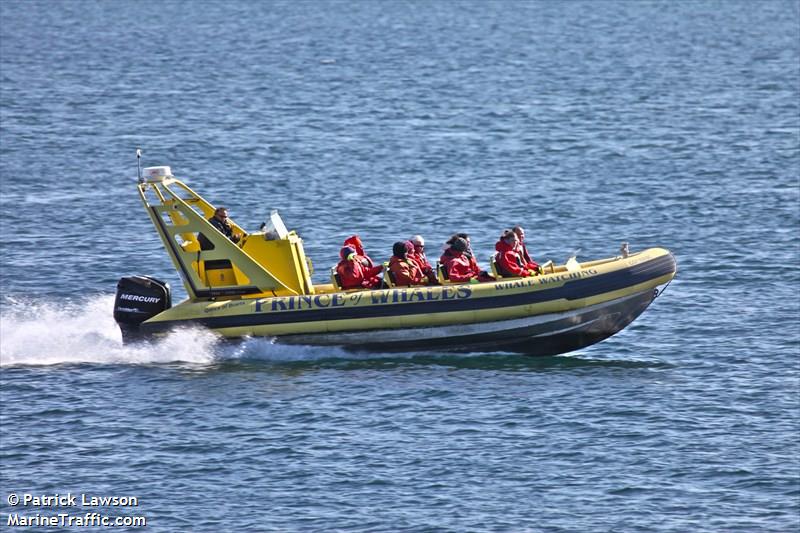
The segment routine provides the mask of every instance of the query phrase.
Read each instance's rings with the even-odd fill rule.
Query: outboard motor
[[[140,324],[167,309],[171,308],[171,294],[169,284],[148,276],[131,276],[122,278],[118,281],[113,315],[122,332],[123,344],[144,338],[139,329]]]

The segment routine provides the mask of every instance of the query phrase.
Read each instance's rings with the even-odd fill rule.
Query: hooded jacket
[[[393,274],[396,285],[401,286],[423,285],[425,281],[425,277],[422,271],[418,265],[413,259],[407,258],[402,258],[395,255],[389,260],[389,269]]]
[[[444,265],[448,275],[448,280],[452,282],[468,282],[473,279],[477,279],[480,273],[479,269],[475,268],[471,259],[465,253],[457,251],[449,247],[440,258],[440,263]]]
[[[522,260],[517,249],[514,245],[506,243],[502,238],[494,245],[497,252],[495,256],[496,263],[500,274],[505,277],[526,277],[530,275],[529,270],[523,266]]]
[[[447,267],[448,264],[455,256],[456,251],[449,247],[444,250],[444,251],[439,260],[439,263],[444,266]]]
[[[377,288],[381,283],[381,279],[377,276],[381,271],[383,267],[365,267],[355,253],[347,257],[342,257],[340,262],[337,265],[336,270],[339,275],[343,289],[370,288]]]
[[[354,235],[349,237],[344,241],[343,246],[350,246],[355,250],[356,254],[356,258],[366,267],[371,268],[375,266],[373,260],[365,253],[361,239],[358,235]]]

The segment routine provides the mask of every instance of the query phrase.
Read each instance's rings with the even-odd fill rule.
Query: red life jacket
[[[436,274],[433,270],[433,268],[427,259],[426,255],[424,253],[415,253],[408,255],[408,258],[414,261],[420,269],[425,276],[432,282],[436,282]]]
[[[438,262],[446,268],[448,263],[454,258],[455,251],[450,248],[444,250]]]
[[[494,245],[497,252],[495,256],[497,267],[501,275],[505,277],[524,277],[529,276],[529,269],[525,268],[517,249],[513,245],[507,244],[502,238]]]
[[[399,286],[405,286],[420,285],[424,284],[425,277],[422,271],[414,260],[400,258],[396,256],[392,256],[389,263],[389,269],[394,275],[394,282]]]
[[[343,289],[368,288],[375,288],[381,284],[381,279],[376,275],[383,269],[380,267],[367,268],[357,259],[352,260],[344,259],[337,264],[336,270],[339,275]]]
[[[343,246],[349,246],[353,248],[356,252],[356,258],[366,267],[374,267],[375,264],[371,258],[366,254],[359,236],[354,234],[353,236],[349,237],[344,241]]]
[[[454,282],[467,282],[478,276],[480,272],[477,268],[473,266],[473,261],[463,253],[450,249],[448,254],[441,256],[449,255],[449,260],[445,265],[449,281]]]

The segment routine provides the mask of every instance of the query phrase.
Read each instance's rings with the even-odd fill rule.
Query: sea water
[[[15,530],[19,519],[63,514],[74,520],[48,529],[81,528],[75,517],[145,517],[147,531],[797,531],[800,526],[800,308],[800,94],[800,8],[797,2],[64,2],[0,1],[0,171],[3,219],[0,336],[0,528]],[[178,331],[160,344],[123,347],[111,315],[116,281],[123,275],[150,274],[170,281],[177,301],[186,294],[135,193],[137,146],[146,166],[166,165],[212,203],[226,205],[235,221],[252,232],[276,209],[301,237],[323,283],[345,237],[358,232],[373,258],[388,259],[393,242],[421,233],[434,260],[452,232],[467,231],[483,266],[503,228],[522,223],[535,259],[563,262],[578,248],[580,260],[616,255],[623,240],[634,250],[663,245],[677,255],[679,274],[664,294],[628,329],[601,344],[560,357],[529,358],[508,354],[353,354],[333,348],[282,346],[264,338],[225,344],[204,330]],[[75,496],[75,504],[44,505],[56,494]]]

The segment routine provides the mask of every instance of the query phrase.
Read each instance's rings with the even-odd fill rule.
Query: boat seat
[[[390,288],[397,286],[396,280],[394,274],[389,267],[389,262],[383,262],[383,272],[384,274],[383,279],[385,284]]]
[[[444,264],[442,264],[437,261],[436,266],[436,270],[437,278],[440,284],[444,284],[449,282],[449,276]]]
[[[338,290],[344,290],[341,281],[341,277],[337,271],[335,266],[331,268],[330,274],[332,286]]]
[[[496,254],[494,254],[490,257],[489,261],[490,269],[492,274],[495,278],[496,279],[500,279],[504,276],[501,275],[497,266],[496,258]]]
[[[238,285],[231,261],[227,259],[218,259],[216,260],[207,260],[203,261],[203,267],[205,280],[208,287],[216,287]]]

